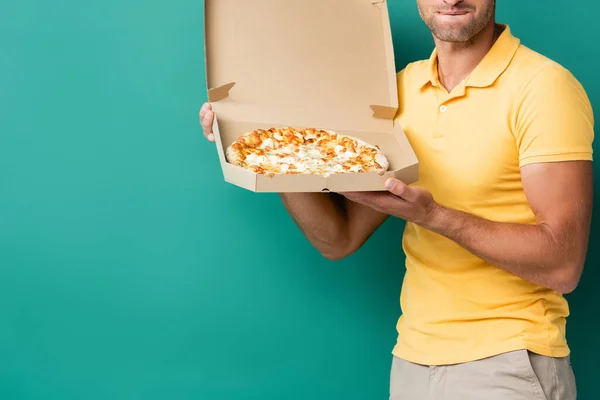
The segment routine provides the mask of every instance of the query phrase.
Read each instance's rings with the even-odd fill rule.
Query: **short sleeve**
[[[594,132],[594,119],[591,104],[582,86],[570,72],[558,64],[551,64],[540,71],[531,79],[524,89],[519,101],[516,113],[515,132],[519,155],[519,165],[522,166],[533,163],[575,160],[592,160]]]

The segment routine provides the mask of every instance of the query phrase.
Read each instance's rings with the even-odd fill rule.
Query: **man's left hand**
[[[384,183],[387,191],[381,192],[345,192],[340,194],[352,201],[368,206],[380,212],[412,222],[425,227],[429,227],[442,207],[434,200],[432,194],[425,189],[415,186],[410,186],[396,179],[390,178]]]

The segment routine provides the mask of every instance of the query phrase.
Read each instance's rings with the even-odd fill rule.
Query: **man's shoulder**
[[[556,60],[523,44],[520,44],[511,62],[509,70],[512,70],[511,78],[518,77],[524,86],[528,86],[534,84],[550,84],[554,81],[579,85],[578,81],[569,69]]]
[[[558,61],[550,57],[521,44],[517,50],[510,64],[509,70],[502,84],[514,90],[513,101],[517,126],[521,127],[522,132],[544,133],[544,141],[540,141],[538,145],[548,144],[554,130],[559,127],[560,133],[556,134],[555,138],[565,141],[564,135],[574,138],[577,132],[584,134],[586,139],[593,138],[593,130],[594,116],[590,100],[582,84],[570,70]],[[534,143],[529,143],[532,149],[537,147]]]

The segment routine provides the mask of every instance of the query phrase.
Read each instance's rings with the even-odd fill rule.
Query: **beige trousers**
[[[425,366],[413,363],[394,357],[391,370],[390,391],[390,400],[576,400],[576,382],[569,358],[551,358],[532,353],[526,350],[519,350],[467,363],[444,366]]]

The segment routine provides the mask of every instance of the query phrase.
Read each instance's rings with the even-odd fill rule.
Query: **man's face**
[[[422,19],[432,32],[439,40],[449,42],[468,42],[478,34],[490,23],[494,20],[496,0],[417,0],[418,9]]]

